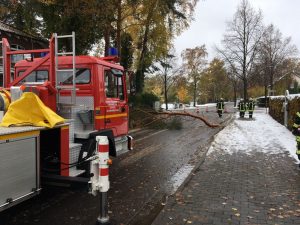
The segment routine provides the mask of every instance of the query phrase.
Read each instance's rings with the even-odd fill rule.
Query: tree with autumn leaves
[[[136,92],[141,93],[143,92],[145,74],[153,63],[166,55],[172,44],[173,39],[184,30],[188,27],[191,21],[196,4],[198,0],[87,0],[3,0],[1,3],[0,20],[19,29],[48,39],[52,33],[65,34],[75,31],[76,35],[76,54],[87,53],[95,43],[103,41],[106,55],[109,47],[117,47],[121,58],[121,62],[126,68],[135,71],[136,85]],[[122,54],[125,50],[126,55]]]

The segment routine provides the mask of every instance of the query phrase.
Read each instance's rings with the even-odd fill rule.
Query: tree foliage
[[[3,4],[1,1],[0,19],[6,23],[33,34],[40,35],[45,38],[49,38],[52,33],[64,34],[68,34],[75,30],[76,36],[76,54],[87,53],[93,45],[104,40],[104,51],[107,55],[109,47],[117,47],[121,58],[121,62],[125,67],[135,70],[136,74],[136,88],[139,93],[143,92],[145,74],[152,64],[166,55],[171,46],[173,38],[187,28],[192,19],[193,13],[198,0],[18,0],[3,0]]]
[[[18,1],[8,0],[3,0],[0,4],[0,20],[7,24],[25,32],[30,33],[37,36],[40,32],[39,28],[42,24],[40,20],[36,18],[39,16],[38,10],[38,4],[36,0],[22,0]]]
[[[136,48],[135,56],[136,60],[135,66],[136,70],[136,78],[137,92],[143,91],[145,73],[153,62],[167,55],[169,49],[170,49],[172,40],[176,34],[178,34],[187,27],[192,18],[192,16],[197,0],[141,0],[139,5],[137,6],[134,14],[126,21],[129,27],[128,31],[132,34]]]
[[[194,107],[196,104],[196,99],[199,94],[199,90],[198,89],[201,73],[203,71],[204,67],[206,64],[207,51],[205,45],[201,45],[203,46],[198,46],[194,48],[188,48],[183,51],[181,55],[183,60],[183,68],[185,72],[188,76],[189,80],[190,81],[192,85],[193,97],[193,101]]]
[[[230,99],[232,98],[232,86],[228,77],[224,66],[224,62],[222,60],[215,58],[210,62],[208,67],[203,73],[200,79],[200,86],[201,92],[200,97],[202,102],[216,102],[216,100],[221,99],[219,98]]]

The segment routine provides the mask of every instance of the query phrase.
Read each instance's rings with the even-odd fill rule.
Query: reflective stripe
[[[16,133],[4,135],[0,136],[0,140],[8,140],[17,138],[21,138],[35,136],[39,136],[40,132],[41,131],[30,131],[26,132]]]
[[[224,104],[223,104],[219,102],[218,104],[217,102],[217,106],[218,110],[223,110],[224,108]]]
[[[122,117],[126,117],[129,115],[127,113],[123,113],[121,114],[116,114],[101,116],[95,116],[96,119],[106,119],[111,118]]]

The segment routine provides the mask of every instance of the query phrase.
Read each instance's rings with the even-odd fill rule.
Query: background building
[[[22,31],[8,25],[0,21],[0,41],[2,41],[2,38],[7,38],[10,44],[10,46],[12,50],[33,49],[38,49],[47,48],[48,46],[48,40],[46,40],[28,33],[26,33]],[[4,85],[3,84],[3,70],[2,49],[2,44],[0,47],[0,86]],[[26,55],[14,55],[16,56],[12,56],[12,64],[27,57]]]

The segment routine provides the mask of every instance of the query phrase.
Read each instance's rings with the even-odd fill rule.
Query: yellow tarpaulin
[[[58,115],[49,108],[40,100],[38,96],[31,92],[24,92],[21,98],[15,101],[10,104],[8,110],[5,114],[0,125],[5,127],[14,126],[24,126],[28,125],[37,126],[47,127],[51,128],[58,124],[63,123],[64,119]]]

